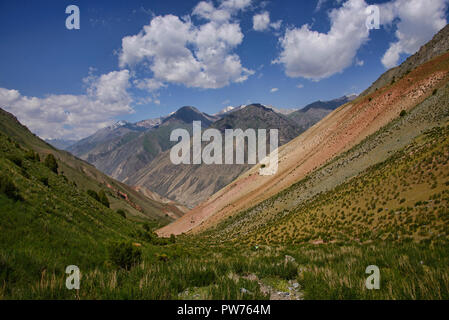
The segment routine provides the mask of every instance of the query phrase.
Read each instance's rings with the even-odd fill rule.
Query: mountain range
[[[170,134],[174,129],[183,128],[192,133],[192,121],[201,121],[204,129],[209,127],[221,130],[227,129],[238,128],[245,130],[249,128],[276,128],[281,130],[280,139],[280,145],[284,144],[323,118],[334,109],[355,97],[351,96],[323,102],[318,101],[294,112],[289,112],[287,116],[279,112],[276,108],[264,106],[260,104],[244,105],[237,107],[229,107],[214,115],[205,114],[193,107],[182,107],[176,112],[163,118],[145,120],[135,123],[121,121],[112,126],[100,130],[94,134],[68,147],[68,151],[92,164],[98,169],[114,178],[133,186],[143,187],[162,196],[192,207],[204,200],[230,182],[243,172],[249,169],[249,165],[238,165],[230,167],[211,177],[209,168],[193,168],[189,169],[171,166],[168,150],[175,144],[169,141]]]
[[[351,170],[340,175],[331,174],[331,184],[327,182],[305,189],[302,194],[292,198],[293,206],[306,196],[312,197],[331,188],[335,188],[349,178],[359,174],[370,165],[386,160],[389,154],[398,150],[422,132],[422,127],[425,123],[427,128],[432,128],[446,117],[445,103],[441,106],[434,106],[428,101],[441,102],[434,97],[447,82],[449,69],[448,58],[449,43],[447,41],[449,26],[446,26],[433,40],[395,70],[402,70],[404,63],[410,71],[393,81],[338,108],[318,123],[302,134],[279,149],[279,172],[273,176],[262,176],[258,174],[259,165],[244,173],[231,183],[197,206],[183,217],[158,231],[160,235],[180,234],[191,231],[198,232],[216,227],[219,223],[240,213],[244,216],[244,223],[248,223],[249,211],[262,212],[267,216],[276,216],[276,212],[285,209],[285,205],[274,206],[272,199],[277,199],[291,186],[301,181],[308,181],[313,173],[319,168],[329,175],[327,166],[344,156],[344,164],[351,163]],[[375,133],[382,129],[398,117],[414,110],[424,102],[429,108],[427,118],[431,118],[428,123],[421,119],[406,129],[404,141],[399,138],[384,147],[382,151],[376,150],[360,163],[353,163],[355,159],[361,159],[367,152],[368,145],[348,156],[349,153]],[[263,219],[254,218],[250,224],[260,225],[264,223]],[[434,118],[436,110],[441,110],[441,116]],[[426,56],[425,62],[417,57]],[[386,82],[378,79],[375,83]],[[446,53],[439,56],[440,51]]]
[[[32,133],[11,114],[0,108],[0,299],[175,299],[252,300],[343,299],[449,299],[448,247],[449,227],[449,26],[445,26],[434,38],[400,66],[386,72],[358,97],[344,97],[337,103],[320,103],[286,115],[262,104],[251,104],[211,116],[187,106],[166,117],[134,123],[119,122],[72,146],[85,160],[55,148]],[[277,128],[280,139],[278,172],[271,176],[260,176],[261,164],[250,166],[173,166],[168,159],[170,131],[178,127],[192,131],[191,122],[196,120],[221,131],[232,128]],[[67,290],[67,266],[77,264],[82,273],[81,290]],[[367,266],[380,268],[382,289],[367,290]],[[87,159],[103,167],[107,175],[88,163]],[[311,115],[323,117],[317,123],[310,119]],[[110,176],[120,176],[126,183],[115,180]],[[192,209],[185,208],[179,202],[187,203]]]
[[[17,119],[11,114],[0,108],[0,132],[6,135],[15,141],[18,145],[35,151],[43,158],[50,154],[54,156],[58,162],[61,174],[76,185],[80,191],[86,192],[88,190],[98,191],[103,190],[111,197],[111,208],[118,210],[121,209],[128,212],[129,216],[142,220],[152,220],[163,224],[179,217],[185,213],[185,208],[170,201],[155,200],[137,191],[133,188],[127,185],[114,180],[105,174],[99,171],[93,166],[86,162],[77,158],[68,152],[56,149],[30,132],[25,126],[21,125]]]

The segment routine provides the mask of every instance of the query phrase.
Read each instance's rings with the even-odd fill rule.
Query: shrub
[[[48,154],[44,161],[45,166],[46,166],[55,173],[57,174],[58,172],[58,165],[56,159],[52,154]]]
[[[40,160],[39,154],[34,152],[33,150],[29,150],[29,152],[28,150],[25,156],[25,158],[31,161],[34,161],[39,162]]]
[[[39,180],[42,184],[48,187],[49,186],[49,182],[48,177],[40,177]]]
[[[109,250],[109,258],[112,263],[116,266],[128,270],[132,268],[132,267],[141,262],[142,258],[142,252],[141,248],[135,246],[130,242],[115,242],[110,245]]]
[[[119,209],[117,210],[117,214],[118,214],[124,218],[126,219],[126,214],[125,210],[121,209]]]
[[[406,116],[407,112],[404,110],[403,109],[400,113],[400,117],[402,117]]]
[[[172,243],[176,243],[176,238],[174,234],[171,234],[170,237],[170,242]]]
[[[23,163],[21,158],[15,155],[11,155],[13,156],[9,156],[8,159],[12,162],[19,167],[22,167]]]
[[[88,190],[87,193],[88,195],[97,201],[100,201],[100,199],[97,193],[93,190]]]
[[[102,189],[98,194],[100,204],[101,203],[108,208],[110,207],[110,204],[108,199],[104,191]]]
[[[436,95],[438,91],[438,89],[434,89],[432,95]]]
[[[0,193],[4,194],[5,195],[9,198],[17,201],[18,200],[22,200],[21,196],[19,195],[18,190],[14,183],[12,181],[8,176],[1,175],[0,178]]]
[[[163,262],[167,262],[169,259],[168,255],[167,255],[164,253],[161,254],[157,253],[156,256],[158,260]]]

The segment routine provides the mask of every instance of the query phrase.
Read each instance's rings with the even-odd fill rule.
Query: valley
[[[69,139],[41,139],[24,125],[4,106],[0,111],[0,300],[385,300],[449,300],[449,110],[449,24],[400,65],[387,71],[359,95],[348,95],[331,101],[318,101],[299,109],[276,107],[256,103],[226,108],[212,116],[191,106],[185,106],[166,116],[134,122],[120,121],[76,142]],[[174,131],[183,132],[186,141],[203,150],[210,141],[201,135],[212,132],[223,134],[230,130],[277,130],[279,140],[277,173],[268,176],[260,173],[267,164],[246,162],[221,165],[198,161],[204,154],[191,155],[176,165],[170,154],[179,141],[171,138]],[[81,288],[68,291],[66,267],[76,265],[81,273]],[[381,272],[380,287],[373,291],[366,285],[368,265],[377,267]],[[213,155],[234,153],[234,141],[227,145],[222,139]],[[242,149],[245,161],[256,153],[247,146]]]

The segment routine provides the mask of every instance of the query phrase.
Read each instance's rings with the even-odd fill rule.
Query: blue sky
[[[390,67],[399,63],[432,37],[447,22],[447,0],[400,0],[378,1],[350,0],[297,0],[263,1],[254,0],[174,1],[41,0],[37,1],[0,1],[0,33],[2,40],[0,55],[0,104],[13,113],[36,133],[45,138],[82,138],[117,120],[135,121],[166,115],[187,104],[212,114],[226,107],[257,102],[282,108],[299,108],[313,101],[332,99],[346,94],[360,93]],[[366,30],[364,10],[368,5],[379,5],[381,28],[377,30]],[[68,30],[65,25],[67,6],[73,4],[80,8],[81,30]]]

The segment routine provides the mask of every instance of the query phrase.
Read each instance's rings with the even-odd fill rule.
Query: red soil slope
[[[273,176],[259,176],[258,171],[261,166],[256,166],[179,219],[171,224],[157,231],[160,236],[176,235],[188,232],[197,232],[213,226],[224,218],[251,207],[290,186],[337,155],[348,150],[368,136],[375,132],[398,116],[402,110],[409,110],[432,94],[433,90],[441,86],[449,80],[449,52],[420,66],[395,82],[367,96],[358,99],[339,108],[310,129],[279,149],[279,169],[277,174]]]

